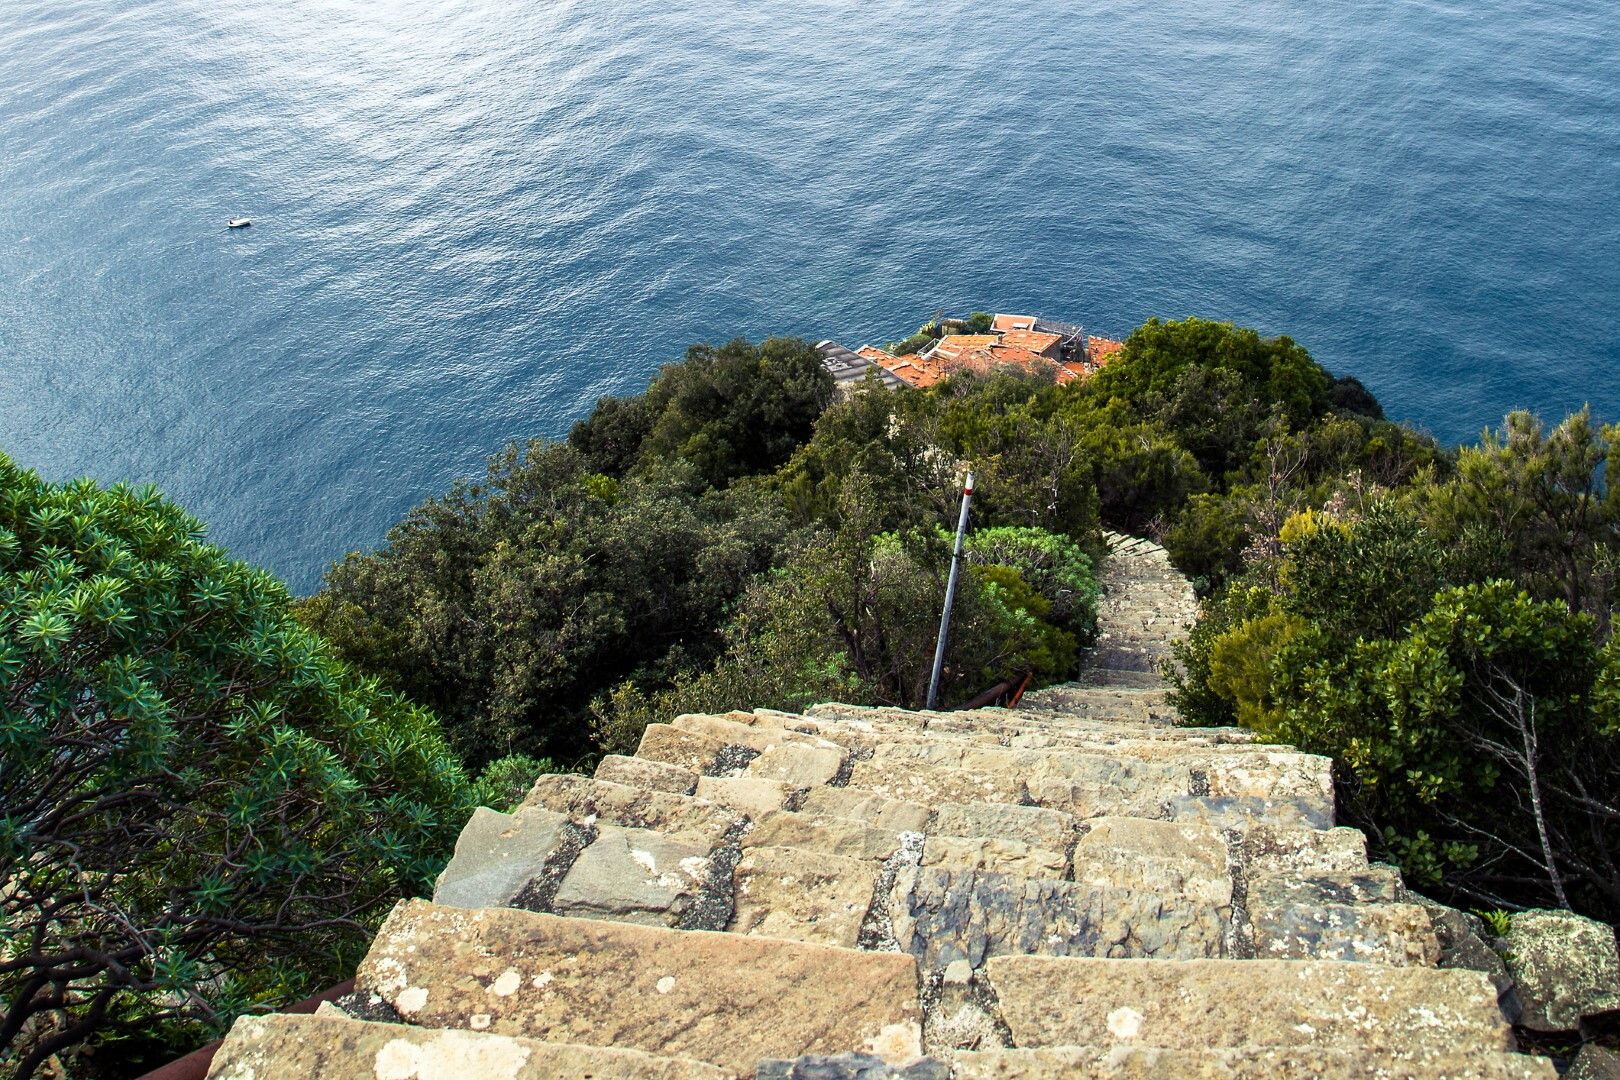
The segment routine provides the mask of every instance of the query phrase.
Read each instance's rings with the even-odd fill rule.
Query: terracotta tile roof
[[[995,314],[991,328],[994,333],[1005,333],[1012,330],[1033,330],[1038,319],[1034,316]]]
[[[1097,366],[1101,366],[1109,362],[1113,356],[1123,349],[1124,343],[1117,340],[1093,336],[1087,339],[1087,353],[1093,364]]]
[[[949,359],[974,350],[987,348],[1001,343],[1000,336],[993,334],[984,335],[947,335],[940,340],[934,351],[936,355]]]
[[[1082,362],[1069,362],[1060,364],[1056,380],[1059,385],[1087,377],[1091,373]]]
[[[1051,359],[1021,347],[1010,345],[992,346],[988,351],[993,360],[1001,364],[1015,364],[1030,371],[1041,371],[1050,370],[1054,365]]]
[[[1019,329],[1006,332],[1001,339],[1004,345],[1025,349],[1031,352],[1050,356],[1054,354],[1063,339],[1059,335]]]
[[[857,355],[885,366],[893,362],[898,362],[898,357],[874,346],[865,345],[856,350]]]

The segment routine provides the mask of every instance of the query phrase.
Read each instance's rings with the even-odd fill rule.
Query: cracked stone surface
[[[734,871],[735,915],[731,929],[739,933],[854,947],[872,899],[880,867],[868,860],[853,859],[790,848],[755,847],[747,850]]]
[[[511,903],[521,890],[543,871],[547,860],[561,840],[568,816],[538,808],[528,808],[510,816],[480,806],[458,837],[453,857],[437,880],[433,897],[439,903],[463,907],[503,906]]]
[[[406,1020],[418,1026],[480,1029],[507,1036],[635,1049],[667,1056],[688,1057],[751,1077],[760,1060],[864,1051],[901,1066],[922,1057],[916,967],[910,956],[849,950],[728,933],[685,932],[616,922],[570,919],[503,909],[459,910],[406,900],[389,916],[357,974],[358,986],[388,1000]]]
[[[562,882],[551,905],[555,914],[675,927],[699,897],[709,869],[710,844],[700,837],[603,825],[596,840],[581,853]]]
[[[981,872],[960,872],[923,867],[902,874],[889,901],[895,937],[900,947],[918,957],[926,969],[941,968],[962,959],[977,969],[990,956],[1017,954],[1118,957],[1215,957],[1223,954],[1224,922],[1220,911],[1211,905],[1139,892]]]

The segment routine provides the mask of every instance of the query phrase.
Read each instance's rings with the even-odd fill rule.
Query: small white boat
[[[227,227],[231,229],[237,229],[246,227],[252,224],[251,219],[244,217],[230,219],[227,223]]]

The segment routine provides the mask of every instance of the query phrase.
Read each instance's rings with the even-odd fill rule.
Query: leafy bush
[[[628,399],[604,398],[591,416],[575,425],[568,439],[595,471],[614,476],[624,476],[641,465],[660,466],[676,458],[691,463],[709,486],[722,487],[740,477],[770,471],[784,462],[797,446],[809,438],[815,421],[833,398],[834,383],[815,347],[800,339],[771,338],[756,346],[739,339],[717,348],[705,345],[692,346],[683,362],[664,366],[643,395]]]
[[[549,759],[537,759],[523,754],[514,754],[492,761],[481,773],[473,788],[473,801],[478,805],[508,813],[521,804],[540,776],[565,771]]]
[[[1620,921],[1620,874],[1609,854],[1620,840],[1620,650],[1610,632],[1614,599],[1611,571],[1620,547],[1620,500],[1603,479],[1616,429],[1595,429],[1583,412],[1548,431],[1526,414],[1510,415],[1505,430],[1459,452],[1455,470],[1422,469],[1396,489],[1340,498],[1331,510],[1295,513],[1239,577],[1211,599],[1178,656],[1183,667],[1173,699],[1189,723],[1242,722],[1265,737],[1334,756],[1341,812],[1366,829],[1382,855],[1400,862],[1410,881],[1455,900],[1498,907],[1558,906]]]
[[[972,531],[965,540],[964,553],[968,563],[984,566],[1003,566],[1015,569],[1021,577],[1048,605],[1046,616],[1053,625],[1073,633],[1081,643],[1089,643],[1095,632],[1099,591],[1090,558],[1077,543],[1064,536],[1029,527],[994,526]],[[951,534],[941,531],[947,539]]]
[[[604,477],[572,446],[535,444],[494,457],[483,485],[465,485],[412,511],[379,552],[351,555],[330,570],[323,591],[300,605],[300,616],[352,661],[439,713],[455,749],[474,768],[514,752],[572,762],[590,752],[589,702],[601,689],[642,673],[705,665],[724,647],[719,633],[727,610],[756,574],[772,566],[790,528],[778,501],[742,483],[721,492],[708,490],[690,463],[675,462],[660,472],[650,462],[620,482]]]
[[[22,1077],[32,1075],[48,1057],[90,1040],[196,1021],[218,1029],[241,1010],[287,1002],[353,969],[372,923],[394,899],[429,889],[470,807],[468,784],[430,716],[355,674],[289,615],[289,598],[278,581],[202,542],[202,526],[152,489],[47,483],[0,455],[0,950],[0,1052]]]

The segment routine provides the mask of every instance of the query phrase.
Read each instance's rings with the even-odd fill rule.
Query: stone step
[[[582,822],[593,823],[599,821],[627,827],[653,829],[664,832],[692,832],[714,837],[730,835],[740,830],[747,816],[707,800],[661,791],[650,791],[598,779],[569,774],[541,776],[524,801],[525,807],[540,807]]]
[[[596,779],[650,791],[659,791],[682,795],[692,795],[701,777],[700,773],[667,763],[643,758],[608,754],[599,762],[594,774]]]
[[[1259,956],[1304,957],[1432,965],[1438,962],[1443,946],[1439,929],[1434,925],[1433,906],[1407,894],[1398,871],[1390,865],[1377,864],[1354,868],[1272,871],[1256,868],[1247,881],[1247,901]]]
[[[1106,816],[1184,820],[1243,831],[1256,824],[1326,829],[1333,826],[1333,806],[1329,794],[1272,798],[1250,795],[1197,795],[1188,793],[1198,784],[1190,769],[1158,762],[1100,758],[1092,774],[1078,777],[1063,774],[1079,771],[1067,766],[1018,768],[1013,766],[992,771],[938,766],[894,754],[857,761],[850,771],[846,790],[866,791],[883,798],[927,806],[947,802],[977,802],[1040,806],[1086,818]]]
[[[1503,1052],[1447,1053],[1413,1059],[1402,1055],[1374,1055],[1355,1050],[1312,1048],[1244,1047],[1214,1050],[1183,1050],[1128,1046],[1105,1046],[963,1052],[954,1055],[954,1080],[1070,1080],[1081,1077],[1105,1080],[1268,1080],[1311,1077],[1326,1080],[1552,1080],[1558,1075],[1550,1059]]]
[[[890,934],[900,949],[916,956],[926,970],[942,970],[962,960],[975,969],[992,956],[1019,955],[1193,959],[1225,957],[1230,937],[1230,910],[1205,901],[1100,885],[924,865],[902,869],[886,903]]]
[[[881,864],[792,847],[754,846],[745,850],[735,868],[733,880],[735,913],[729,929],[736,933],[855,948],[873,901]]]
[[[915,960],[903,954],[860,951],[736,934],[676,930],[499,909],[464,910],[405,900],[387,918],[357,974],[357,992],[376,996],[408,1024],[461,1029],[553,1042],[633,1049],[701,1061],[748,1078],[762,1059],[865,1050],[897,1065],[921,1056],[921,1018]]]
[[[1187,1050],[1257,1046],[1423,1055],[1513,1049],[1511,1031],[1496,1004],[1496,990],[1481,972],[1326,961],[1248,960],[1112,960],[1009,956],[989,959],[985,970],[999,1002],[1000,1013],[1017,1047],[1138,1045]]]
[[[900,830],[872,827],[857,819],[809,812],[780,810],[759,816],[739,839],[743,850],[759,846],[786,847],[881,863],[900,849],[902,834]],[[845,789],[822,789],[839,792]]]
[[[1151,756],[1125,755],[1061,747],[1026,748],[935,742],[885,745],[875,751],[871,760],[895,758],[932,765],[1015,773],[1028,777],[1047,775],[1080,780],[1102,778],[1107,782],[1138,760],[1167,767],[1162,774],[1179,788],[1176,794],[1187,794],[1189,781],[1207,795],[1312,798],[1331,806],[1333,795],[1331,758],[1285,751],[1236,750],[1213,754],[1198,746],[1174,745],[1158,747]]]
[[[279,1014],[238,1018],[214,1058],[207,1076],[212,1080],[344,1080],[350,1078],[389,1080],[548,1080],[559,1077],[610,1077],[625,1080],[726,1080],[732,1073],[694,1059],[656,1055],[637,1050],[551,1042],[457,1029],[439,1029],[355,1020],[330,1012],[317,1016]]]
[[[1084,884],[1136,890],[1169,897],[1185,897],[1229,911],[1233,901],[1234,888],[1227,842],[1217,828],[1191,823],[1122,818],[1099,818],[1089,822],[1090,828],[1078,841],[1073,850],[1073,879]]]

